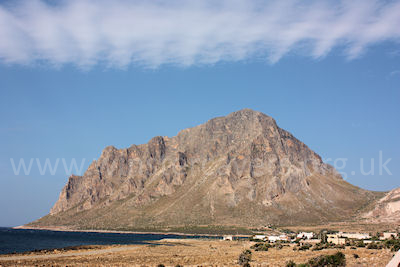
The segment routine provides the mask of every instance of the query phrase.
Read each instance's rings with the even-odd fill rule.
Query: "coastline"
[[[172,232],[168,232],[146,231],[130,231],[112,230],[90,229],[86,230],[78,229],[74,229],[63,226],[36,227],[32,226],[21,225],[21,226],[10,227],[13,229],[36,230],[58,231],[59,232],[76,232],[99,233],[107,233],[130,234],[144,234],[163,235],[167,235],[190,236],[195,236],[216,237],[221,237],[225,234],[196,234],[192,233]],[[249,237],[252,235],[236,234],[230,234],[234,237]]]

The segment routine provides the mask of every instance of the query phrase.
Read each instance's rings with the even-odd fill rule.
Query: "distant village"
[[[365,247],[371,244],[377,245],[383,241],[385,241],[399,238],[399,233],[395,231],[390,231],[373,234],[369,233],[347,232],[325,230],[318,233],[312,232],[296,232],[285,231],[288,233],[272,234],[256,234],[250,237],[251,241],[274,243],[296,243],[300,246],[304,246],[309,247],[320,244],[345,245],[359,247]],[[231,241],[235,239],[235,237],[231,235],[223,235],[223,240]]]

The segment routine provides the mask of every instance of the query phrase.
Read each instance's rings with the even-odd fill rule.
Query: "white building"
[[[268,236],[268,241],[273,243],[277,241],[281,240],[279,236]]]
[[[297,238],[306,239],[312,239],[314,237],[314,233],[312,232],[300,232],[297,236]]]
[[[285,234],[281,234],[283,235],[279,235],[280,240],[285,241],[290,241],[290,238]]]
[[[380,238],[382,240],[390,239],[394,237],[394,238],[398,237],[398,234],[394,232],[384,232]]]
[[[231,235],[224,235],[223,238],[224,241],[233,241],[233,236]]]
[[[338,234],[328,234],[327,237],[327,242],[330,243],[336,244],[338,245],[345,244],[346,242],[346,238],[342,237]]]
[[[264,235],[255,235],[254,234],[253,239],[258,240],[266,241],[264,240],[266,240],[266,236]]]
[[[339,232],[339,236],[351,239],[356,239],[360,240],[369,239],[371,238],[370,234],[366,233],[347,233]]]

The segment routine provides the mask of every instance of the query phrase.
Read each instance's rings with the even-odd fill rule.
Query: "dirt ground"
[[[74,250],[61,251],[57,250],[46,252],[39,252],[24,254],[13,254],[0,256],[0,266],[156,266],[161,263],[167,266],[174,266],[178,265],[187,266],[238,266],[238,257],[243,250],[249,249],[253,242],[247,241],[230,241],[187,239],[171,239],[152,242],[145,245],[132,245],[96,246],[92,248],[85,248]],[[251,266],[285,266],[287,261],[293,260],[297,263],[304,263],[309,259],[319,255],[333,254],[338,250],[334,249],[328,249],[320,251],[294,251],[292,245],[281,249],[271,248],[267,251],[256,251],[252,250],[252,257]],[[366,266],[370,267],[375,266],[379,267],[385,266],[390,260],[395,253],[388,250],[371,250],[363,248],[358,248],[355,250],[348,248],[340,250],[346,255],[347,266]],[[355,258],[354,254],[358,254],[359,258]]]

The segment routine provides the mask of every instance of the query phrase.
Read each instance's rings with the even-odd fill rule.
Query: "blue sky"
[[[157,135],[175,136],[178,131],[243,108],[251,108],[265,113],[275,118],[279,126],[289,131],[333,165],[336,159],[337,166],[349,182],[366,189],[389,190],[399,186],[400,135],[400,1],[354,1],[359,6],[330,1],[322,5],[313,0],[300,7],[291,1],[256,1],[238,1],[228,7],[223,0],[218,5],[197,1],[181,6],[182,1],[172,1],[165,14],[159,10],[166,2],[114,1],[101,1],[95,6],[93,1],[73,1],[50,5],[43,1],[19,1],[15,6],[4,0],[0,5],[0,154],[0,225],[10,226],[23,224],[47,214],[68,179],[61,158],[69,165],[73,157],[86,168],[92,159],[97,158],[105,146],[112,145],[120,148],[142,143]],[[34,160],[30,174],[14,174],[10,158],[18,164],[19,159]],[[59,159],[59,167],[54,174],[41,175],[35,159],[44,164],[47,157],[52,165]],[[371,158],[375,166],[373,174],[363,175],[360,169],[361,158],[366,172],[371,171]],[[379,158],[380,152],[388,169],[379,173]],[[129,30],[119,28],[122,22],[132,25]],[[338,12],[328,12],[332,6],[341,7]],[[79,13],[81,5],[85,5],[86,15]],[[273,20],[263,20],[279,11]],[[97,16],[104,18],[103,24],[94,28],[101,19]],[[228,21],[234,21],[225,27],[220,27]],[[299,14],[288,19],[287,14]],[[178,27],[183,20],[187,26]],[[342,159],[347,159],[344,169]]]

